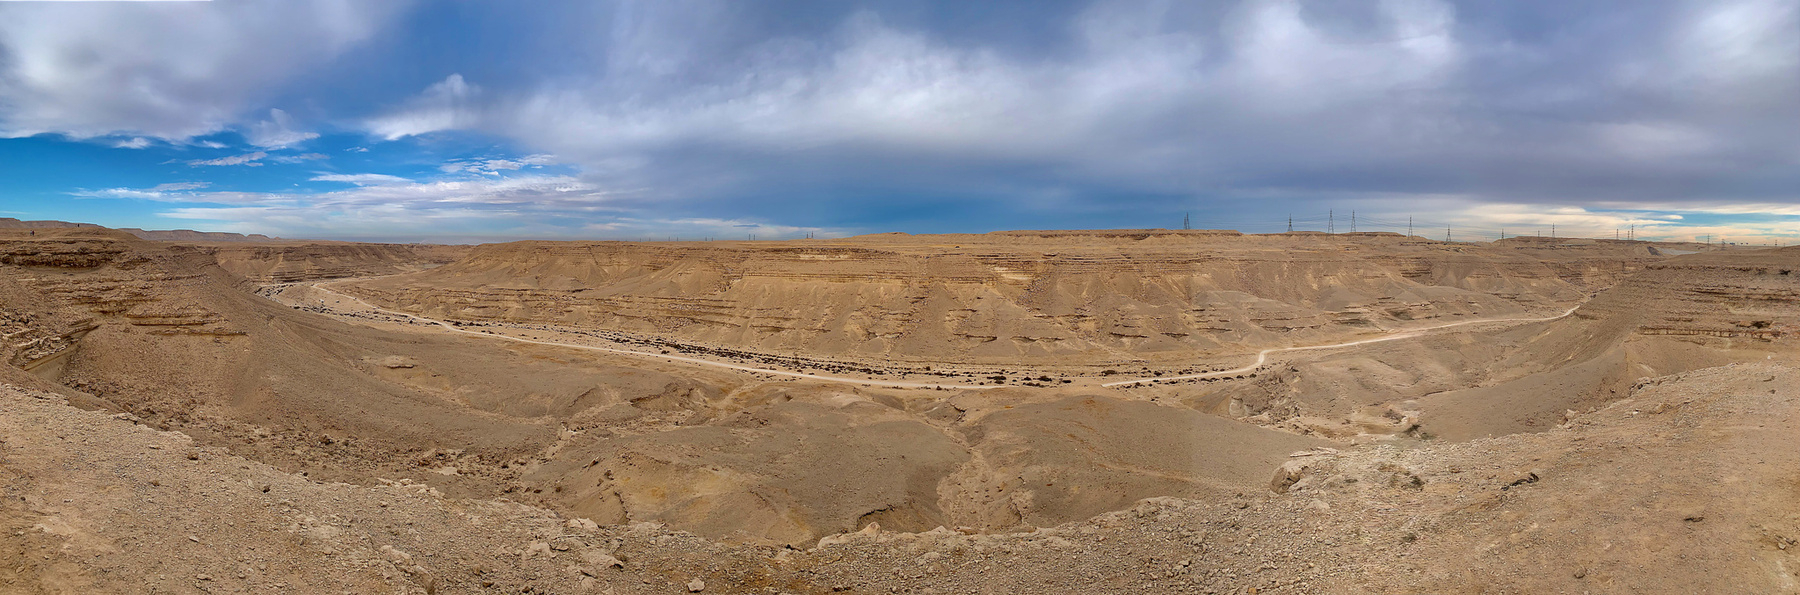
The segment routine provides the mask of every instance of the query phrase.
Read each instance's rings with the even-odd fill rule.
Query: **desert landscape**
[[[0,595],[177,594],[407,595],[1800,594],[1800,27],[1800,0],[1726,0],[1620,3],[1453,0],[712,0],[364,1],[0,0]]]
[[[1800,592],[1800,349],[1800,249],[1540,237],[1454,243],[1392,233],[1326,234],[1144,229],[692,242],[515,242],[470,246],[303,241],[12,221],[0,236],[0,590],[19,593],[160,592],[551,593],[1305,593]]]

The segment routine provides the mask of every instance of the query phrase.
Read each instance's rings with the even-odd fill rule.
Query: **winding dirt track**
[[[355,297],[328,289],[325,283],[313,283],[315,289],[353,301],[373,311],[432,324],[452,332],[524,343],[655,358],[755,373],[842,383],[899,388],[952,389],[974,389],[979,390],[1004,388],[1004,385],[972,385],[882,380],[831,376],[756,367],[676,355],[531,339],[467,330],[443,321],[381,308]],[[1560,314],[1547,317],[1515,317],[1469,320],[1395,332],[1385,336],[1325,345],[1263,349],[1258,353],[1255,362],[1239,368],[1198,374],[1145,378],[1104,383],[1099,386],[1110,388],[1169,381],[1223,377],[1250,372],[1265,364],[1271,354],[1289,352],[1334,349],[1418,337],[1429,332],[1468,325],[1509,322],[1542,322],[1556,320],[1569,316],[1579,309],[1579,304]]]
[[[317,290],[339,296],[363,305],[373,311],[432,324],[452,332],[524,343],[648,357],[756,373],[833,382],[900,388],[988,389],[1003,388],[1003,385],[970,385],[867,379],[830,376],[755,367],[697,358],[649,352],[567,343],[537,340],[466,330],[443,321],[380,308],[356,297],[330,290],[322,283],[311,285]]]
[[[1333,344],[1312,346],[1271,348],[1260,351],[1254,363],[1234,369],[1189,375],[1156,377],[1104,383],[1102,387],[1117,387],[1150,383],[1160,381],[1169,381],[1212,378],[1234,375],[1253,371],[1266,363],[1270,354],[1285,352],[1316,350],[1326,350],[1416,337],[1432,331],[1461,326],[1488,323],[1515,322],[1541,322],[1561,319],[1574,313],[1581,306],[1579,304],[1561,314],[1547,317],[1524,317],[1469,320],[1428,327],[1398,331],[1386,336]]]

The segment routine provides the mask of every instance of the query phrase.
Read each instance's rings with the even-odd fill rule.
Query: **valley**
[[[151,240],[102,227],[0,229],[0,356],[4,547],[24,563],[0,570],[26,593],[122,589],[118,573],[150,573],[159,591],[684,592],[698,579],[708,592],[1004,592],[1082,580],[1097,591],[1474,592],[1502,583],[1520,591],[1656,591],[1653,570],[1712,564],[1719,582],[1764,576],[1771,592],[1793,584],[1794,509],[1783,501],[1785,441],[1793,436],[1800,249],[1727,249],[1633,241],[1525,238],[1458,244],[1390,234],[1268,234],[1158,230],[1042,231],[755,242],[524,242],[471,247],[286,241]],[[1720,553],[1683,560],[1655,541],[1602,544],[1606,525]],[[145,545],[172,542],[182,554],[163,563]],[[1633,501],[1617,511],[1591,502]]]

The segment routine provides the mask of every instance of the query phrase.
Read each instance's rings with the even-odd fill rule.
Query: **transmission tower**
[[[1328,234],[1335,234],[1335,219],[1334,210],[1328,210]]]
[[[1190,213],[1184,213],[1183,226],[1182,230],[1192,230],[1191,226]]]
[[[1357,233],[1356,220],[1356,214],[1354,209],[1351,214],[1351,233]]]

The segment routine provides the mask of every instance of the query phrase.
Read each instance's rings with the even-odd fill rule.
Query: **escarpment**
[[[338,285],[338,289],[396,309],[444,319],[552,324],[649,335],[703,345],[822,357],[885,358],[922,364],[953,362],[1058,364],[1106,367],[1121,363],[1171,361],[1273,345],[1307,343],[1425,322],[1554,310],[1571,304],[1660,258],[1641,247],[1589,241],[1578,246],[1462,245],[1391,236],[1325,238],[1130,231],[1113,234],[1018,232],[959,236],[879,236],[773,244],[748,242],[662,243],[517,243],[480,246],[459,261],[424,272]]]

